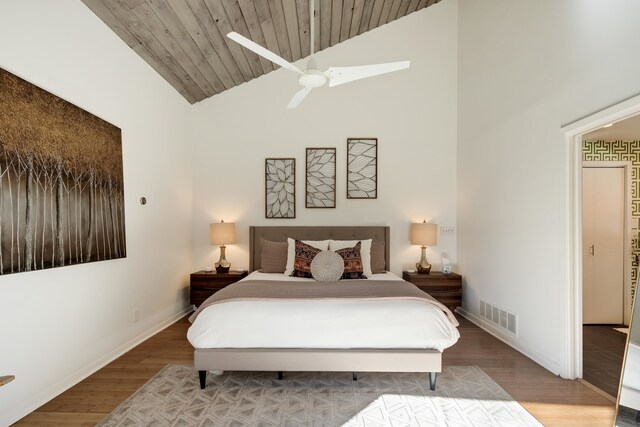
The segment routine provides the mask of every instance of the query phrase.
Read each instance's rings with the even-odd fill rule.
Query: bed
[[[456,342],[459,336],[453,320],[440,308],[417,298],[409,299],[360,298],[278,299],[236,299],[208,306],[198,312],[188,333],[188,339],[194,347],[194,365],[199,372],[201,387],[205,387],[207,370],[243,371],[277,371],[280,378],[283,371],[341,371],[352,372],[355,380],[359,371],[406,372],[429,372],[430,387],[435,390],[436,378],[442,367],[442,351]],[[288,277],[280,273],[260,273],[263,239],[271,241],[284,241],[288,238],[304,240],[350,240],[369,239],[385,243],[384,259],[389,268],[389,227],[377,227],[250,227],[250,275],[231,287],[241,288],[260,283],[277,286],[296,286],[307,290],[313,288],[314,280]],[[389,272],[371,275],[367,280],[354,280],[353,287],[392,286],[416,288]],[[337,284],[317,285],[316,289]]]
[[[619,403],[621,405],[640,411],[640,345],[637,344],[630,340],[629,340],[622,378],[622,384],[620,392]]]

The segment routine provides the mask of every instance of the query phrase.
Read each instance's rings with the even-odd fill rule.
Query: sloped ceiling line
[[[276,65],[226,38],[226,34],[232,31],[238,32],[292,62],[310,55],[310,17],[308,0],[82,0],[102,21],[192,104],[215,95],[278,68]],[[441,0],[315,0],[315,52],[319,51],[430,6]]]

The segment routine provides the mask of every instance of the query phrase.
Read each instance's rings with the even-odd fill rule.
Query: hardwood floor
[[[545,426],[612,426],[615,407],[606,399],[579,382],[560,379],[521,354],[482,330],[465,319],[460,319],[461,339],[455,346],[444,352],[444,365],[478,365]],[[19,421],[16,425],[25,426],[93,426],[142,385],[165,365],[171,363],[192,364],[192,349],[185,337],[189,324],[185,318],[151,338]]]
[[[615,407],[611,402],[580,382],[561,379],[526,357],[465,319],[458,316],[460,323],[461,340],[443,353],[443,365],[476,365],[480,367],[545,426],[609,426],[613,424]]]
[[[590,383],[614,397],[617,397],[620,377],[627,337],[627,335],[621,332],[615,331],[611,325],[583,325],[583,378]]]

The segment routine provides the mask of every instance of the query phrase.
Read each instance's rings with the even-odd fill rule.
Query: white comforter
[[[619,404],[633,409],[640,410],[640,346],[632,342],[629,342],[623,373],[622,387],[620,391],[620,395]]]
[[[441,351],[457,342],[459,334],[443,312],[433,305],[418,301],[356,301],[293,300],[289,301],[232,301],[210,306],[203,310],[188,331],[187,338],[194,348],[320,348],[343,349],[359,348],[390,349],[394,348],[411,349],[436,349]],[[281,274],[254,272],[242,280],[314,280],[288,277]],[[373,274],[369,280],[403,280],[391,273]]]

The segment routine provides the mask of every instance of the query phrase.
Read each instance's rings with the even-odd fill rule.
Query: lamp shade
[[[437,243],[437,224],[422,222],[424,223],[413,223],[411,226],[411,231],[410,236],[411,244],[415,245],[426,246],[435,246]]]
[[[221,222],[219,223],[215,223],[210,225],[210,241],[212,245],[221,245],[232,244],[236,242],[236,232],[235,223],[227,223]]]

